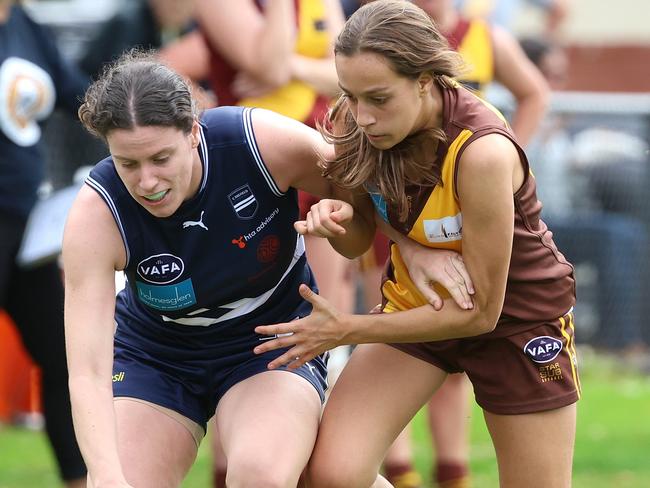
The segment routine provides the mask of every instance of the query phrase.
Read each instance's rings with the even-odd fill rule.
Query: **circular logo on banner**
[[[36,121],[45,119],[51,114],[55,103],[55,89],[50,75],[40,67],[24,59],[9,56],[0,67],[0,129],[11,141],[20,146],[25,147],[34,145],[40,140],[41,130]]]

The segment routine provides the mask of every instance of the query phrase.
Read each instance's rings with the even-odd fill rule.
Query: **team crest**
[[[184,268],[184,263],[181,258],[168,253],[164,253],[151,256],[143,260],[137,265],[137,274],[146,281],[157,285],[161,285],[170,283],[174,281],[183,274]]]
[[[536,363],[547,363],[553,360],[558,356],[564,346],[561,341],[555,338],[548,336],[538,336],[527,342],[523,349],[525,354],[533,361]]]
[[[233,191],[227,196],[238,218],[246,220],[253,218],[258,210],[258,203],[253,193],[248,184],[246,184]]]

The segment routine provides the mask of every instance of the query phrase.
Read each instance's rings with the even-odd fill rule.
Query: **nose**
[[[376,120],[369,109],[363,103],[358,103],[357,106],[356,121],[357,125],[364,129],[374,124]]]
[[[148,192],[152,192],[156,189],[159,179],[155,165],[149,164],[143,164],[140,169],[139,181],[139,185],[144,191]]]

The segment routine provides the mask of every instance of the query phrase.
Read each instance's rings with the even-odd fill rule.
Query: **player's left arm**
[[[510,33],[496,25],[492,30],[495,58],[495,79],[511,92],[516,101],[516,105],[511,125],[521,145],[524,146],[530,142],[547,110],[549,95],[549,88],[541,72],[527,57],[516,39]]]

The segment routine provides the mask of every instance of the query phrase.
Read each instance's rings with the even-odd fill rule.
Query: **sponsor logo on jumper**
[[[236,244],[241,249],[245,248],[247,243],[256,237],[256,235],[262,231],[279,213],[279,208],[276,207],[255,229],[245,234],[231,240],[232,244]]]
[[[246,247],[246,244],[244,240],[244,236],[239,236],[239,238],[231,240],[231,243],[236,245],[241,249],[242,249]]]
[[[198,221],[192,221],[190,220],[183,222],[182,227],[185,228],[196,226],[200,227],[207,231],[208,227],[203,223],[203,219],[205,211],[201,211],[200,218]]]
[[[525,354],[533,361],[537,363],[547,363],[555,359],[562,349],[563,345],[561,341],[549,336],[539,336],[530,340],[523,348]]]
[[[264,263],[268,263],[274,261],[277,257],[280,247],[280,241],[277,235],[269,235],[264,237],[258,246],[257,251],[257,258],[259,262]]]
[[[157,310],[162,310],[166,311],[183,309],[196,304],[196,297],[194,292],[191,278],[178,283],[171,285],[161,286],[149,285],[136,280],[136,286],[139,300],[148,306]]]
[[[434,243],[456,241],[462,239],[462,214],[460,213],[453,216],[445,217],[439,219],[423,220],[424,233],[428,241]]]
[[[118,372],[118,373],[112,376],[112,382],[121,382],[123,381],[125,376],[125,372],[121,371],[123,372]]]
[[[228,196],[229,201],[235,212],[238,218],[245,220],[252,219],[256,214],[258,207],[258,203],[253,193],[248,184],[246,184],[230,192]]]
[[[554,362],[556,363],[549,364],[539,367],[540,378],[542,382],[555,381],[562,380],[563,378],[562,372],[559,362]]]
[[[178,278],[182,275],[184,268],[184,263],[182,259],[171,254],[164,253],[151,256],[141,261],[137,267],[137,274],[146,281],[150,283],[161,285],[170,283]]]

